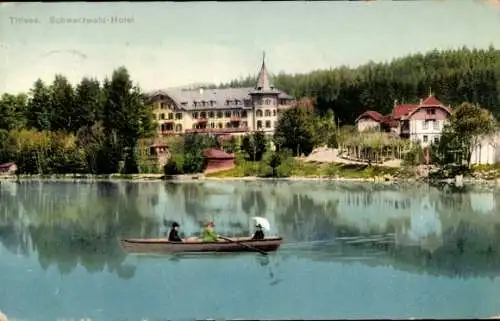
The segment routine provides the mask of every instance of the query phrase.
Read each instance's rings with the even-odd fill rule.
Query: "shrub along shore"
[[[422,170],[415,166],[390,167],[349,164],[309,162],[298,160],[290,160],[275,168],[273,177],[273,169],[266,161],[255,162],[240,160],[233,169],[207,174],[188,174],[168,175],[155,173],[135,174],[108,174],[104,175],[86,174],[58,174],[36,175],[0,175],[0,180],[56,180],[79,181],[150,181],[173,180],[178,181],[201,180],[327,180],[350,181],[380,182],[409,181],[435,181],[454,182],[456,175],[463,175],[463,181],[467,183],[494,182],[500,183],[500,166],[483,165],[475,166],[468,171],[461,168],[430,169],[429,176],[418,174]]]

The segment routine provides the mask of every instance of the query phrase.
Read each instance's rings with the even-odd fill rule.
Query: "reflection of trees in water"
[[[322,204],[316,204],[311,197],[304,195],[294,194],[285,209],[280,213],[279,218],[280,228],[286,235],[286,237],[297,241],[310,241],[330,239],[335,235],[334,220],[337,215],[336,202],[326,201]]]
[[[266,201],[264,199],[262,190],[255,190],[253,189],[243,194],[241,202],[241,207],[244,212],[249,216],[256,215],[260,215],[260,213],[266,213],[267,209]]]
[[[92,184],[72,184],[42,183],[38,185],[22,184],[15,198],[4,204],[8,204],[9,222],[15,222],[23,208],[30,219],[30,224],[21,225],[21,232],[30,236],[33,248],[38,254],[40,265],[45,269],[54,263],[62,273],[70,273],[79,263],[90,272],[102,271],[106,266],[109,272],[117,273],[121,278],[129,278],[134,276],[134,267],[122,264],[126,256],[119,246],[118,238],[131,235],[144,237],[156,235],[158,228],[157,223],[147,217],[142,216],[140,208],[140,184],[122,182],[118,183],[103,182]],[[0,241],[11,251],[14,247],[8,244],[12,239],[13,223],[0,228]],[[2,200],[10,196],[2,193]],[[25,240],[21,247],[29,243]]]
[[[198,220],[204,216],[206,212],[206,208],[204,205],[206,201],[206,189],[204,188],[204,184],[198,183],[184,183],[180,184],[183,194],[186,214]]]

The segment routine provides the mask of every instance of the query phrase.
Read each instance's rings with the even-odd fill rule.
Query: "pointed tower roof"
[[[259,72],[257,83],[255,89],[264,91],[271,90],[274,88],[270,81],[267,69],[265,63],[265,52],[263,52],[263,55],[261,68]]]

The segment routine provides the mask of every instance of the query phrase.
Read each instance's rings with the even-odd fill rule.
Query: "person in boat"
[[[182,238],[179,236],[178,231],[178,230],[180,226],[177,222],[173,222],[172,225],[171,229],[169,233],[168,240],[170,242],[183,242]]]
[[[257,229],[252,238],[252,240],[263,240],[265,237],[262,225],[261,224],[257,224],[256,227]]]
[[[211,222],[208,222],[202,232],[201,238],[203,242],[217,242],[219,238],[218,237],[217,233],[215,231],[215,226],[214,222],[210,221]]]

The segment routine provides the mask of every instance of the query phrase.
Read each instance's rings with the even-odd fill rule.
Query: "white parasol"
[[[253,217],[250,219],[254,220],[256,225],[260,224],[264,230],[270,231],[270,225],[269,221],[265,218],[261,217]]]

